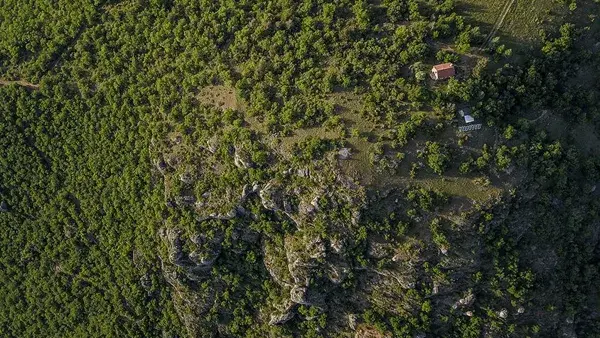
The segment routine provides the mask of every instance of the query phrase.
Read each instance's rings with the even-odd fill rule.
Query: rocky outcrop
[[[234,154],[234,162],[235,166],[241,169],[248,169],[253,167],[254,165],[252,161],[251,162],[250,157],[247,152],[246,152],[239,147],[235,147]]]
[[[403,273],[395,270],[387,269],[369,269],[373,272],[381,277],[385,277],[381,281],[381,283],[391,286],[397,285],[404,289],[414,289],[416,285],[416,281],[417,277],[415,273]]]
[[[377,259],[381,259],[391,255],[393,251],[393,247],[388,243],[379,242],[372,240],[370,241],[369,242],[368,251],[368,255],[372,257]]]
[[[191,184],[195,181],[195,177],[194,176],[191,172],[187,171],[182,173],[179,176],[179,180],[185,184]]]
[[[194,250],[188,254],[183,250],[184,244],[181,235],[181,231],[177,229],[171,228],[169,229],[161,229],[160,234],[167,246],[168,250],[168,262],[177,267],[183,268],[188,279],[193,280],[198,280],[202,279],[212,266],[220,254],[221,250],[221,244],[223,240],[223,235],[217,235],[210,239],[200,235],[191,236],[190,241]]]
[[[339,159],[344,160],[346,160],[350,158],[351,156],[351,149],[349,148],[342,148],[338,151],[338,155]]]
[[[504,319],[508,318],[508,314],[509,314],[507,309],[502,309],[498,312],[498,316],[503,319]]]
[[[454,304],[453,308],[465,307],[469,307],[472,306],[476,299],[475,295],[473,294],[471,290],[470,289],[467,293]]]
[[[294,318],[295,314],[294,310],[297,305],[289,300],[282,308],[271,314],[269,324],[272,325],[282,325]]]
[[[259,190],[259,195],[263,208],[268,210],[275,211],[284,209],[283,202],[282,192],[277,182],[273,180],[266,184],[263,188]]]
[[[329,163],[306,163],[299,167],[291,166],[267,182],[227,182],[228,173],[239,177],[245,170],[255,166],[244,146],[220,145],[217,137],[212,137],[193,159],[183,156],[180,150],[186,146],[187,139],[173,149],[173,155],[162,154],[159,158],[165,160],[156,166],[165,178],[165,187],[174,187],[165,193],[165,198],[171,208],[179,207],[194,211],[196,220],[200,223],[210,219],[229,220],[239,217],[255,217],[247,206],[249,198],[258,197],[263,208],[273,212],[269,217],[294,222],[296,229],[288,230],[283,242],[259,237],[255,232],[235,229],[228,239],[228,249],[242,256],[244,245],[234,245],[240,241],[258,242],[262,240],[265,267],[273,281],[279,285],[284,301],[274,305],[265,315],[271,325],[281,325],[295,317],[299,305],[322,309],[327,306],[326,296],[335,288],[344,283],[352,270],[351,263],[343,256],[351,242],[347,238],[348,226],[357,225],[361,216],[360,212],[365,203],[365,194],[363,188],[351,179],[337,172],[332,163],[338,164],[334,153]],[[160,230],[160,235],[167,249],[168,254],[163,261],[165,279],[173,286],[179,314],[191,333],[197,325],[193,319],[201,320],[203,314],[210,309],[209,301],[213,300],[220,287],[209,273],[221,255],[223,234],[211,237],[198,233],[188,238],[181,231],[174,227]],[[335,240],[325,240],[313,229],[326,226],[326,231],[337,234]],[[230,157],[218,150],[228,146]],[[340,209],[347,211],[341,219],[337,213]],[[280,173],[282,168],[274,168]]]
[[[179,206],[191,206],[195,204],[196,200],[195,196],[190,195],[186,195],[184,196],[175,196],[175,203]]]
[[[197,201],[194,206],[198,214],[195,219],[200,222],[211,219],[226,220],[230,220],[239,216],[251,216],[242,205],[244,204],[250,195],[257,193],[260,189],[260,185],[256,182],[251,185],[246,184],[242,189],[239,199],[235,202],[230,210],[224,213],[215,213],[217,212],[207,213],[204,209],[207,203],[206,200],[212,196],[211,192],[206,192],[201,195],[202,198]]]
[[[219,144],[218,138],[215,136],[206,141],[206,150],[213,154],[217,151]]]

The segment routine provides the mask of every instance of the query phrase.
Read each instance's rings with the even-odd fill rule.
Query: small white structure
[[[464,109],[460,109],[458,112],[459,114],[464,120],[465,125],[458,126],[458,130],[461,132],[467,132],[475,130],[478,130],[482,128],[482,124],[471,124],[475,121],[474,117],[469,114],[471,109],[465,108]]]
[[[470,131],[477,130],[481,129],[482,125],[483,124],[475,124],[471,125],[459,126],[459,128],[458,128],[460,132],[466,132]]]

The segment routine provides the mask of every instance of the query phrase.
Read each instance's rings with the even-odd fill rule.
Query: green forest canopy
[[[440,337],[600,335],[598,300],[600,244],[600,188],[600,109],[600,32],[597,2],[591,0],[563,3],[560,18],[545,25],[539,42],[529,41],[525,47],[487,38],[490,27],[481,27],[451,0],[315,1],[145,1],[5,1],[0,10],[0,220],[1,336],[259,337],[436,336]],[[452,61],[457,67],[458,77],[438,83],[427,78],[432,64]],[[457,133],[458,109],[467,107],[484,128],[479,132]]]

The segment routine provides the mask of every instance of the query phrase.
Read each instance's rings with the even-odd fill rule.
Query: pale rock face
[[[345,267],[338,267],[334,265],[330,264],[329,264],[327,272],[327,276],[330,281],[334,284],[338,285],[341,284],[347,275],[349,271],[349,269]]]
[[[185,206],[194,205],[196,201],[196,199],[194,196],[188,195],[186,196],[176,196],[175,199],[176,204],[180,206]]]
[[[523,314],[525,312],[525,308],[521,306],[522,307],[519,307],[517,311],[519,315],[520,314]]]
[[[178,157],[174,156],[167,158],[166,162],[171,168],[176,169],[179,165],[181,161],[182,160]]]
[[[300,177],[305,178],[310,177],[310,170],[306,168],[302,169],[298,169],[297,172],[297,176]]]
[[[321,259],[325,258],[326,252],[326,247],[324,242],[319,238],[315,238],[308,243],[307,248],[308,249],[310,253],[310,257],[314,259]]]
[[[290,299],[295,303],[305,305],[309,305],[309,304],[306,298],[307,291],[307,287],[294,286],[290,292]]]
[[[269,323],[271,325],[282,325],[284,324],[293,318],[295,314],[291,311],[290,311],[282,313],[276,314],[271,315],[271,317]]]
[[[388,256],[391,249],[388,243],[380,243],[372,241],[369,244],[368,251],[368,255],[375,258],[380,259],[385,257]]]
[[[440,251],[443,255],[447,255],[448,253],[448,248],[446,246],[442,246],[440,247]]]
[[[342,240],[336,238],[330,240],[330,247],[334,253],[339,254],[340,254],[343,252],[344,248],[344,244]]]
[[[506,309],[502,309],[498,314],[500,318],[505,319],[508,317],[508,310]]]
[[[466,296],[460,299],[456,302],[455,307],[462,306],[460,307],[464,307],[471,306],[474,302],[476,298],[474,294],[470,292],[468,292]]]
[[[365,196],[363,189],[359,184],[335,171],[324,172],[328,167],[311,166],[307,168],[286,169],[287,179],[274,178],[266,182],[247,182],[231,188],[225,193],[213,191],[199,191],[197,195],[173,197],[179,207],[196,204],[197,220],[215,219],[229,219],[247,214],[244,202],[256,196],[264,208],[273,211],[285,211],[283,217],[289,217],[297,226],[297,231],[287,236],[284,243],[264,245],[264,264],[272,280],[280,286],[284,301],[270,310],[266,318],[271,325],[281,325],[295,317],[298,304],[325,307],[325,295],[345,281],[352,272],[352,266],[343,254],[351,242],[342,231],[335,240],[328,241],[302,230],[316,221],[326,217],[330,208],[348,207],[351,212],[341,224],[327,224],[332,228],[342,228],[348,224],[358,224],[361,216],[360,210],[364,206]],[[171,256],[163,261],[165,278],[169,277],[170,284],[178,291],[189,281],[210,281],[209,272],[221,252],[221,242],[215,243],[207,235],[195,234],[182,238],[178,229],[165,229],[162,236]],[[235,147],[230,160],[239,170],[253,166],[245,149]],[[415,288],[413,278],[408,278],[402,273],[388,271],[383,283],[399,284],[406,288]],[[199,316],[210,299],[199,303],[202,307],[191,304],[180,305],[181,309],[192,310]],[[236,232],[230,236],[235,241],[261,242],[261,238],[244,238],[245,233]],[[209,141],[205,153],[218,151],[218,145],[216,139]],[[183,160],[177,160],[178,173],[186,173]],[[288,183],[292,181],[311,181],[310,185],[297,186]],[[225,199],[235,202],[231,208],[226,208],[219,202]],[[194,173],[194,179],[202,179],[200,171],[188,171]],[[177,175],[172,179],[185,181],[187,177]],[[329,208],[319,208],[319,202],[328,203]],[[216,286],[208,296],[213,297],[218,290]],[[318,287],[313,284],[316,279],[322,280]],[[168,172],[174,173],[175,168],[167,167]],[[169,167],[169,158],[164,155],[165,161]],[[357,319],[355,315],[352,326],[356,326]],[[386,246],[386,255],[390,253]]]
[[[206,148],[209,152],[214,154],[216,151],[218,147],[218,141],[215,136],[207,141],[207,146]]]
[[[338,155],[340,159],[345,160],[350,158],[351,154],[351,152],[350,148],[343,148],[339,150]]]
[[[349,314],[348,317],[348,324],[351,330],[356,330],[357,324],[357,315],[353,314]]]
[[[270,210],[277,210],[279,209],[273,197],[274,193],[271,189],[272,188],[271,184],[267,184],[263,189],[259,191],[259,195],[261,199],[261,202],[264,208]]]
[[[194,178],[192,174],[188,172],[186,172],[181,174],[180,175],[180,181],[186,184],[190,184],[194,182]]]
[[[234,155],[234,162],[235,166],[241,169],[245,169],[252,168],[254,165],[250,159],[246,152],[242,151],[243,150],[235,146]]]
[[[320,196],[316,195],[318,196],[315,196],[311,202],[311,204],[314,208],[314,211],[319,211],[318,201],[319,201]]]

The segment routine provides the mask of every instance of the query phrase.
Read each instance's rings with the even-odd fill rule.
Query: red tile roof
[[[445,79],[451,77],[455,75],[455,69],[453,64],[451,63],[443,63],[445,64],[441,64],[433,66],[433,70],[437,71],[438,77],[438,79]]]

